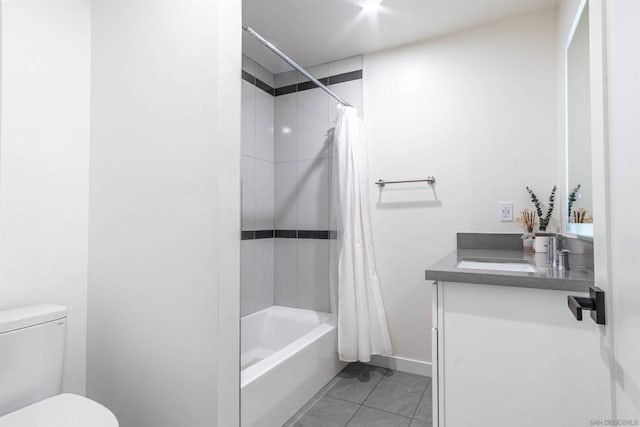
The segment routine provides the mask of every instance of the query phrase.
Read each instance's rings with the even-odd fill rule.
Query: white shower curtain
[[[367,158],[364,143],[363,127],[355,108],[340,105],[333,140],[334,161],[332,195],[334,202],[335,224],[337,231],[337,270],[338,340],[339,356],[341,360],[351,362],[356,361],[369,362],[371,354],[389,355],[393,352],[380,291],[373,253],[371,228],[369,211]]]

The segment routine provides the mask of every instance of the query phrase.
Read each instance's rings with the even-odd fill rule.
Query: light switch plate
[[[509,202],[500,202],[499,205],[499,220],[502,222],[512,222],[513,220],[513,203]]]

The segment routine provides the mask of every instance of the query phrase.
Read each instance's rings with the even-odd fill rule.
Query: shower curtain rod
[[[345,101],[314,77],[308,72],[276,47],[271,43],[251,28],[245,24],[242,24],[243,30],[260,42],[269,49],[294,68],[305,76],[311,81],[339,102],[345,106],[352,106]]]

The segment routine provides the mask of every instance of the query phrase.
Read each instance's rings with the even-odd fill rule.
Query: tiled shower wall
[[[327,312],[331,311],[329,289],[330,270],[329,265],[329,238],[331,155],[329,130],[333,128],[337,110],[337,102],[319,88],[306,89],[305,78],[295,71],[276,75],[275,128],[275,229],[298,230],[298,238],[275,238],[275,304]],[[329,87],[337,94],[362,111],[362,56],[314,67],[309,70],[316,78],[328,78]],[[292,84],[298,84],[296,92],[292,92]],[[324,238],[305,238],[316,235]],[[309,233],[309,231],[319,231],[325,233]]]
[[[263,88],[265,84],[274,87],[274,75],[247,57],[243,57],[243,71],[256,78],[263,84],[242,80],[241,176],[242,182],[242,217],[241,221],[243,234],[257,230],[274,230],[274,95]],[[245,315],[273,305],[274,301],[274,239],[270,235],[266,238],[241,240],[241,314]],[[262,238],[265,233],[257,235]],[[251,237],[256,237],[254,232]]]
[[[260,128],[265,129],[269,112],[251,101],[251,94],[266,95],[271,88],[258,84],[262,89],[243,80],[243,221],[241,306],[243,316],[273,304],[331,312],[329,286],[330,274],[329,259],[330,243],[329,237],[331,156],[330,131],[334,125],[338,103],[323,91],[308,83],[302,75],[296,72],[278,74],[272,79],[262,67],[245,58],[243,69],[272,87],[275,106],[271,118],[271,157],[258,150]],[[310,68],[310,72],[348,102],[355,106],[362,112],[362,57],[356,57]],[[271,196],[271,216],[258,214],[268,202]],[[257,169],[270,162],[271,177],[265,172],[259,175]],[[254,140],[244,137],[251,135],[252,117],[256,127]],[[270,277],[267,253],[273,254]],[[248,184],[254,193],[244,190]],[[251,73],[251,66],[259,75]],[[255,213],[251,215],[251,202]],[[243,78],[251,80],[247,74]],[[252,142],[255,146],[251,152]]]

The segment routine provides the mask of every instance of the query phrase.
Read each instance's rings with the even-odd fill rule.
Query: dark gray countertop
[[[560,271],[548,268],[546,264],[547,253],[532,253],[519,250],[487,249],[458,249],[436,263],[426,270],[426,279],[435,281],[467,283],[545,289],[552,290],[575,291],[588,292],[588,288],[594,284],[594,278],[593,271],[580,266],[588,263],[580,263],[578,259],[574,259],[575,267],[568,271]],[[534,266],[537,271],[533,273],[490,270],[462,269],[457,267],[459,262],[464,259],[471,260],[485,259],[507,261],[526,262]]]

